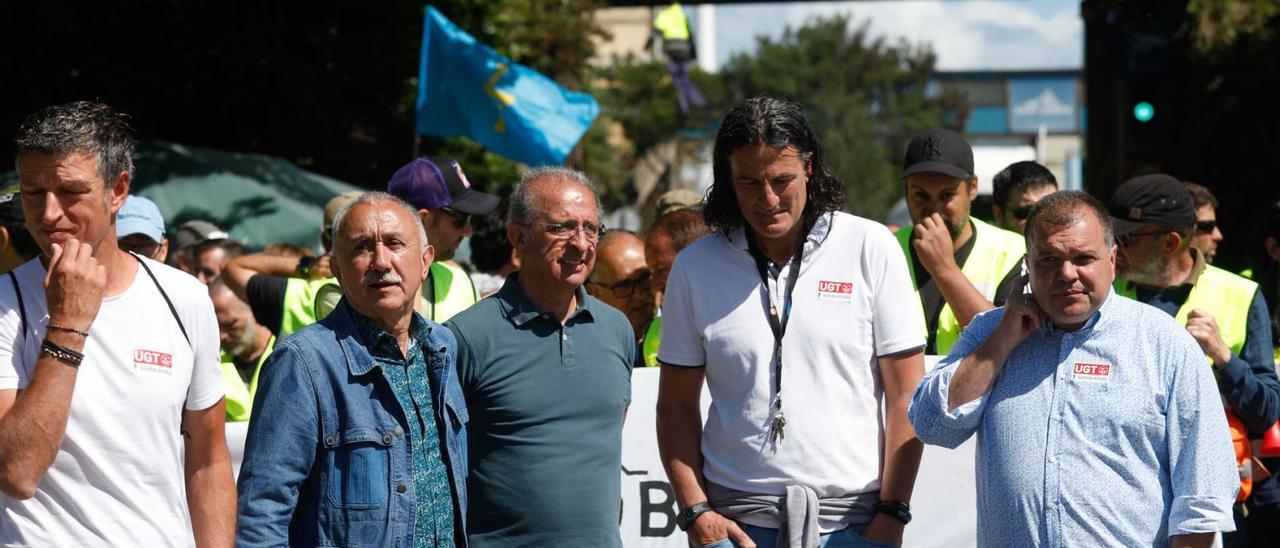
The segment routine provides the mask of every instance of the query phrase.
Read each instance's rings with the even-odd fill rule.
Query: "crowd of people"
[[[357,546],[617,546],[622,442],[634,368],[661,367],[655,432],[689,544],[704,547],[900,546],[924,443],[954,448],[975,435],[979,545],[1209,546],[1220,533],[1225,546],[1268,545],[1280,536],[1280,384],[1274,367],[1280,356],[1280,203],[1260,226],[1253,269],[1237,274],[1212,265],[1222,238],[1209,189],[1161,173],[1130,178],[1107,200],[1059,188],[1051,171],[1033,161],[1013,163],[994,177],[992,222],[971,215],[978,189],[972,147],[945,128],[922,132],[906,144],[900,183],[912,223],[896,229],[846,213],[848,198],[798,103],[762,96],[728,111],[713,144],[713,182],[706,195],[674,190],[658,200],[653,221],[641,232],[604,229],[597,190],[587,174],[561,167],[529,168],[504,198],[475,190],[455,159],[417,157],[390,176],[384,190],[333,197],[320,220],[322,253],[283,243],[252,252],[214,224],[196,219],[170,228],[155,203],[131,193],[133,134],[124,115],[96,101],[55,105],[29,116],[14,139],[18,180],[0,193],[0,541],[15,546]],[[224,433],[226,422],[248,422],[243,462],[234,479]],[[457,261],[458,247],[469,237],[470,265]],[[926,372],[926,354],[944,357]]]

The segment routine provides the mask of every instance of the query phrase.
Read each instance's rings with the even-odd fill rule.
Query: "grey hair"
[[[1108,249],[1115,244],[1115,233],[1110,217],[1105,207],[1098,199],[1087,193],[1079,191],[1058,191],[1044,197],[1033,206],[1026,221],[1025,239],[1027,250],[1032,249],[1041,222],[1054,230],[1063,228],[1082,219],[1082,213],[1091,212],[1096,217],[1103,231],[1104,239]]]
[[[352,209],[359,205],[372,205],[384,202],[391,202],[405,211],[413,220],[419,234],[422,248],[425,248],[429,244],[424,225],[416,209],[405,201],[388,193],[379,191],[370,191],[362,194],[352,201],[342,207],[334,217],[331,229],[330,237],[336,250],[337,234],[345,218]]]
[[[15,139],[15,165],[20,171],[21,157],[31,154],[61,155],[78,152],[91,153],[96,156],[97,168],[108,186],[123,172],[132,176],[134,168],[132,159],[135,137],[126,115],[102,103],[90,101],[79,101],[44,108],[26,118],[20,126]]]
[[[513,224],[526,225],[533,222],[538,211],[532,187],[534,182],[545,179],[558,179],[574,182],[588,189],[596,203],[597,218],[603,217],[600,202],[599,193],[595,184],[582,172],[568,168],[555,166],[549,166],[530,169],[524,173],[512,192],[508,212],[508,222]]]

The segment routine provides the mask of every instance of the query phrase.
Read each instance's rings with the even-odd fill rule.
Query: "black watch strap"
[[[676,515],[675,520],[676,524],[681,531],[687,531],[688,527],[693,523],[696,518],[702,514],[712,510],[708,502],[703,502],[697,503],[683,509]]]
[[[304,256],[299,259],[294,272],[301,277],[309,277],[313,266],[318,262],[318,258],[313,256]]]
[[[905,502],[893,501],[881,501],[875,505],[875,513],[881,513],[886,514],[906,525],[911,521],[912,517],[909,504]]]

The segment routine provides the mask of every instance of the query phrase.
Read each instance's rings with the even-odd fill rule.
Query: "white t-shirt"
[[[201,410],[216,404],[225,392],[218,361],[219,335],[207,288],[191,276],[151,260],[145,259],[174,305],[191,340],[189,345],[152,278],[139,266],[132,284],[123,293],[105,298],[83,350],[85,357],[78,371],[65,436],[51,467],[40,482],[34,498],[21,502],[0,494],[0,546],[108,546],[166,547],[195,545],[185,493],[184,446],[180,431],[182,409]],[[12,282],[7,275],[0,276],[0,390],[24,389],[32,379],[48,319],[43,282],[47,269],[36,259],[14,270],[21,288],[28,326],[26,336],[19,337],[21,321]]]
[[[677,366],[705,366],[706,381],[712,401],[701,440],[705,479],[726,487],[752,493],[782,495],[790,484],[809,485],[823,498],[868,492],[879,489],[883,454],[882,387],[876,357],[924,347],[924,320],[901,249],[887,227],[843,212],[821,217],[807,237],[783,344],[782,397],[786,422],[783,439],[776,446],[767,439],[774,393],[773,334],[767,319],[760,277],[741,228],[727,238],[717,231],[680,252],[673,266],[663,304],[660,362]],[[777,279],[769,282],[776,309],[782,312],[786,280],[792,275],[786,265]]]

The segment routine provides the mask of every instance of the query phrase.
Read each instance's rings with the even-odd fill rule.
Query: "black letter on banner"
[[[640,533],[642,537],[668,537],[675,529],[675,502],[673,490],[667,482],[659,481],[644,481],[639,484],[641,503]],[[666,515],[665,524],[660,527],[652,527],[649,517],[654,514]],[[650,495],[654,490],[663,492],[664,497],[661,501],[655,502],[651,500]]]

